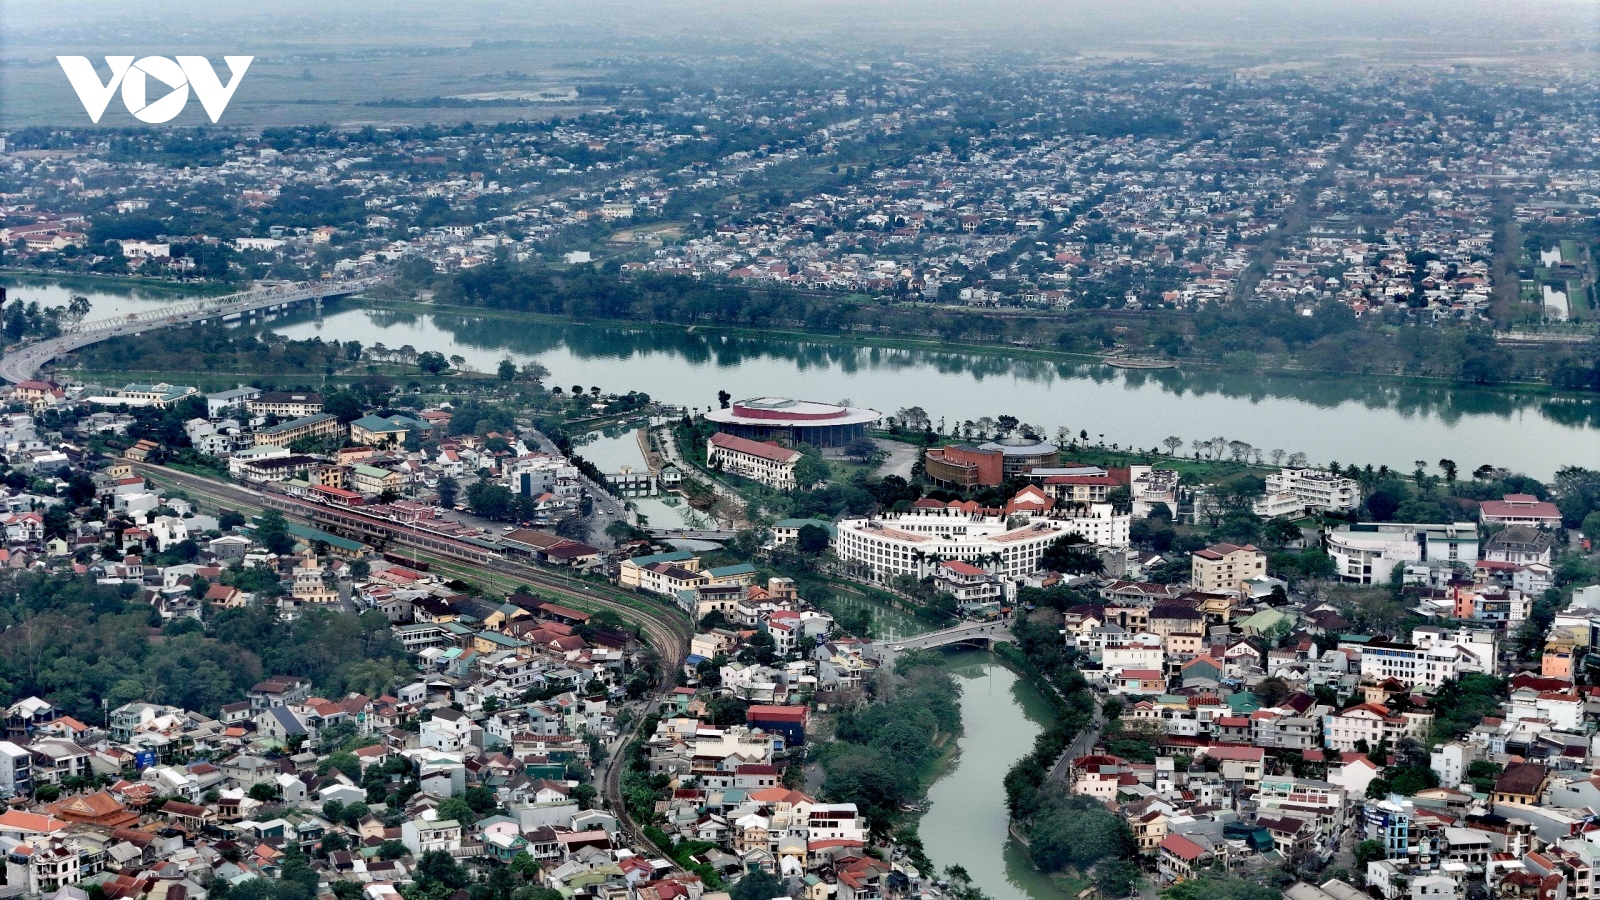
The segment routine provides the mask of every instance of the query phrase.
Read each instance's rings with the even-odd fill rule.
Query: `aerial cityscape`
[[[0,900],[1597,900],[1600,877],[1600,1],[1012,0],[731,5],[718,0],[414,3],[0,3]]]

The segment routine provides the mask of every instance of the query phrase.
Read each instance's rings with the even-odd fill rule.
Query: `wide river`
[[[489,372],[507,355],[520,364],[536,360],[552,371],[551,383],[619,391],[640,390],[664,401],[705,409],[725,390],[737,397],[786,396],[832,402],[844,399],[888,413],[916,405],[946,425],[1008,413],[1053,435],[1060,425],[1122,447],[1154,448],[1169,435],[1181,438],[1188,454],[1193,440],[1226,437],[1268,451],[1304,452],[1312,463],[1384,464],[1410,472],[1415,460],[1453,459],[1467,472],[1487,462],[1548,480],[1562,464],[1600,468],[1600,396],[1553,395],[1480,388],[1413,384],[1366,378],[1310,378],[1169,370],[1140,372],[995,354],[843,346],[823,340],[748,337],[666,328],[527,323],[463,314],[417,315],[362,308],[351,302],[322,319],[288,318],[276,327],[289,337],[349,340],[462,356],[472,368]],[[93,302],[92,317],[170,303],[170,297],[100,289],[81,292]],[[76,288],[27,284],[12,288],[12,297],[63,305]]]
[[[844,399],[891,414],[904,407],[921,406],[935,422],[955,423],[1008,413],[1053,435],[1061,425],[1119,445],[1153,448],[1169,435],[1182,437],[1186,454],[1193,440],[1222,436],[1261,448],[1306,453],[1313,463],[1385,464],[1408,472],[1417,460],[1454,459],[1466,472],[1488,462],[1547,480],[1563,464],[1600,468],[1600,397],[1527,394],[1502,390],[1410,384],[1363,378],[1305,378],[1167,370],[1143,372],[990,354],[867,347],[656,328],[566,324],[529,324],[458,314],[417,315],[348,308],[318,322],[300,321],[280,328],[290,337],[352,340],[462,356],[472,368],[488,372],[507,355],[519,364],[537,360],[552,372],[552,384],[598,386],[607,391],[641,390],[660,400],[705,409],[725,390],[737,397],[785,396],[831,402]]]

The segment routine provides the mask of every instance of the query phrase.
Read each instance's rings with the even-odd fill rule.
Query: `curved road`
[[[0,358],[0,378],[14,384],[33,379],[42,365],[66,353],[115,337],[137,334],[170,326],[191,324],[312,299],[343,296],[359,292],[387,279],[387,274],[367,278],[329,283],[292,291],[257,291],[183,303],[118,318],[94,321],[54,338],[40,340],[23,346]]]

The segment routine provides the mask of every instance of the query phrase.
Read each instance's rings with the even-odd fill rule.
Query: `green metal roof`
[[[331,547],[349,552],[361,552],[364,548],[364,544],[323,531],[305,526],[294,524],[286,524],[285,531],[292,536],[306,541],[310,543],[321,542],[325,543]]]

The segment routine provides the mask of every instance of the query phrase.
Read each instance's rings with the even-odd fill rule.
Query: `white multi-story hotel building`
[[[1309,468],[1285,468],[1266,477],[1266,495],[1254,504],[1254,512],[1261,517],[1298,516],[1310,511],[1344,512],[1359,509],[1362,501],[1360,486],[1356,480]]]
[[[977,509],[975,504],[959,504],[948,507],[926,508],[874,518],[848,519],[839,522],[835,551],[841,559],[863,564],[875,580],[884,581],[903,574],[919,578],[932,574],[940,561],[962,560],[1004,577],[1016,578],[1037,572],[1043,551],[1060,538],[1073,533],[1101,547],[1127,547],[1129,542],[1129,515],[1115,513],[1111,504],[1082,504],[1047,516],[1028,517],[1023,525],[1010,528],[1007,516],[996,510]]]

